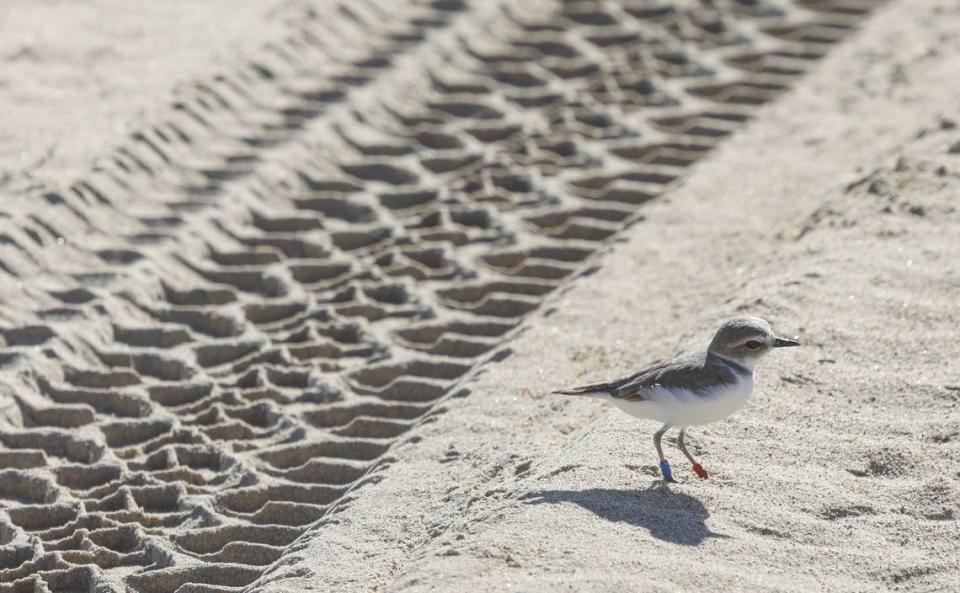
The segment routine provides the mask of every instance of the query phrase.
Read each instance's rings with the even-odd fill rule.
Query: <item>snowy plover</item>
[[[753,388],[753,369],[760,358],[774,348],[799,346],[797,341],[775,336],[769,324],[761,318],[748,317],[729,320],[721,325],[705,352],[656,363],[623,378],[552,392],[558,394],[592,396],[610,400],[619,408],[630,415],[662,422],[664,426],[654,434],[654,442],[665,481],[674,481],[670,465],[662,451],[661,438],[671,427],[681,427],[676,444],[691,463],[696,474],[701,478],[707,478],[708,474],[687,449],[684,440],[687,428],[720,420],[739,410],[746,402]]]

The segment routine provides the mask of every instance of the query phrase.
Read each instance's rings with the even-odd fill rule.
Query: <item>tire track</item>
[[[143,130],[70,187],[38,195],[0,220],[0,272],[8,276],[0,372],[0,468],[0,591],[224,592],[253,583],[299,535],[384,460],[384,453],[473,367],[484,360],[543,298],[573,275],[599,246],[640,216],[642,203],[659,195],[851,31],[873,6],[868,2],[598,2],[474,3],[445,1],[344,3],[334,23],[304,9],[303,25],[285,44],[265,48],[257,60],[193,85],[156,125]]]

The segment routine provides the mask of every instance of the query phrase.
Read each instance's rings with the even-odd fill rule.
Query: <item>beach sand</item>
[[[162,44],[132,41],[107,26],[72,47],[109,47],[120,80],[141,60],[158,59],[165,73],[114,95],[110,74],[70,91],[76,108],[58,116],[50,80],[76,75],[77,64],[11,70],[0,93],[36,97],[2,118],[5,182],[0,222],[0,516],[0,591],[191,593],[330,591],[955,591],[960,585],[958,526],[960,507],[960,218],[955,199],[960,186],[960,11],[945,1],[755,3],[565,3],[508,3],[260,3],[226,19],[228,3],[207,3],[199,14],[179,3],[141,16],[155,30],[203,36],[203,22],[229,21],[182,73]],[[705,346],[720,320],[758,314],[803,347],[772,353],[757,369],[756,391],[745,409],[725,421],[692,430],[687,443],[712,475],[699,481],[667,438],[678,484],[661,483],[651,440],[657,424],[633,419],[600,401],[548,395],[554,389],[627,373],[657,358]],[[27,21],[79,18],[67,9],[24,7]],[[18,125],[23,113],[51,115],[43,126]],[[55,159],[32,158],[59,144]]]

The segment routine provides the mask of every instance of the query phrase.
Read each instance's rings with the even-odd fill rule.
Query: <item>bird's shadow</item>
[[[523,497],[527,504],[550,504],[573,503],[608,521],[646,528],[654,538],[681,545],[696,546],[708,538],[729,538],[723,534],[713,532],[704,524],[710,514],[701,502],[693,496],[672,490],[667,486],[660,485],[645,490],[619,489],[554,490],[533,492]]]

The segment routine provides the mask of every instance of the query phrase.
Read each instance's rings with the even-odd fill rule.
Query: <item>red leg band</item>
[[[694,463],[693,468],[694,472],[702,479],[708,478],[708,473],[706,469],[702,465],[698,463]]]

